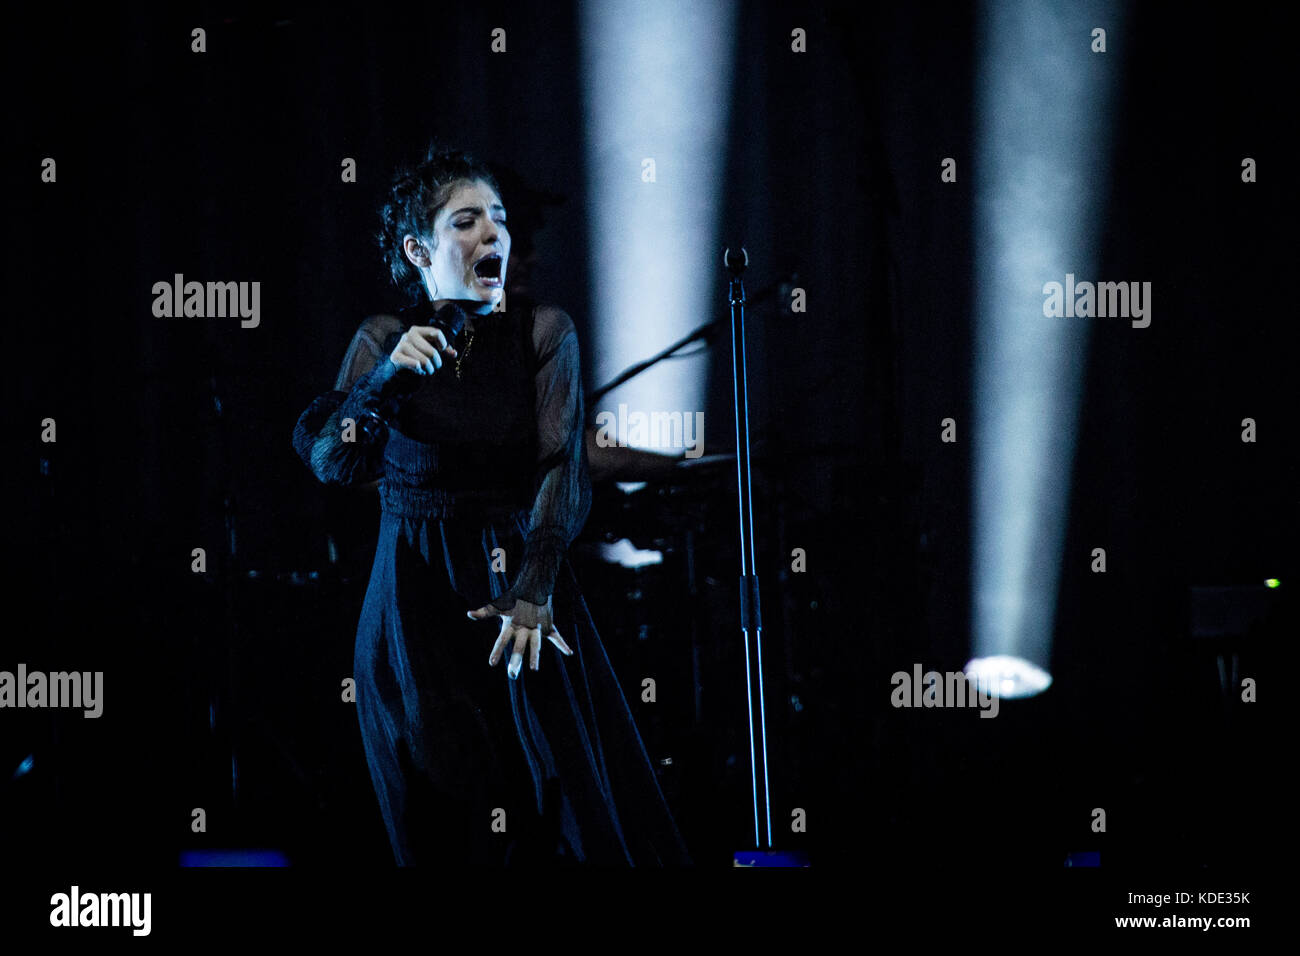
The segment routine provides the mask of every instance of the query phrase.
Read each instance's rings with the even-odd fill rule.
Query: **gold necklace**
[[[458,381],[461,380],[461,364],[468,355],[474,339],[474,333],[471,332],[469,340],[467,344],[465,352],[458,357],[456,363],[456,372]]]

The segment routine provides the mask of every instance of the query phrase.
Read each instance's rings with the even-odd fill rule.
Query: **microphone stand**
[[[745,643],[746,679],[754,821],[755,848],[771,847],[771,812],[768,779],[762,663],[759,581],[756,571],[751,490],[747,379],[744,337],[744,307],[746,299],[741,277],[748,264],[748,255],[742,246],[739,259],[726,249],[723,262],[730,274],[730,290],[734,399],[736,422],[741,567],[740,598],[742,635]],[[590,395],[587,402],[589,408],[610,391],[694,341],[711,336],[721,324],[715,320],[700,326],[686,337],[653,356],[630,367]],[[779,278],[755,294],[756,301],[775,293],[787,277]],[[760,802],[764,808],[766,843],[762,841],[759,819]]]
[[[724,251],[724,263],[730,275],[729,294],[731,313],[733,382],[736,431],[738,502],[739,506],[741,571],[740,588],[741,629],[745,647],[746,680],[753,802],[755,846],[770,848],[772,843],[770,794],[768,782],[761,638],[760,593],[754,551],[754,541],[748,408],[747,370],[744,325],[745,294],[741,277],[748,264],[748,254],[742,247],[740,251],[743,258],[733,255],[729,248]],[[766,826],[766,844],[760,837],[759,804],[763,803]],[[759,749],[755,749],[756,723]],[[755,720],[755,699],[758,712]],[[751,661],[751,642],[754,654]]]

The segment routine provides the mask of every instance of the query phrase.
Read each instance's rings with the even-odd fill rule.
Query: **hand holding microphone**
[[[378,388],[375,405],[362,411],[355,417],[366,442],[379,445],[387,440],[388,428],[387,419],[398,413],[402,404],[421,387],[420,377],[431,376],[442,367],[442,354],[455,359],[459,352],[449,344],[458,337],[467,320],[466,312],[452,302],[438,309],[429,326],[413,326],[402,335],[389,358],[394,368],[390,371],[386,363],[372,372]]]
[[[459,353],[451,344],[459,335],[467,320],[465,311],[453,303],[447,303],[435,313],[430,326],[413,326],[404,333],[389,358],[400,369],[407,369],[419,375],[432,375],[443,366],[443,356],[456,360]]]

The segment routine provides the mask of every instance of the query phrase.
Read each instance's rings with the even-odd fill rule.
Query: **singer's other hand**
[[[499,663],[510,647],[511,657],[507,670],[509,678],[517,679],[527,652],[530,670],[539,670],[543,640],[549,640],[564,654],[572,656],[573,652],[554,625],[551,599],[549,595],[546,603],[540,606],[524,600],[517,600],[514,608],[507,612],[500,611],[492,603],[468,612],[467,616],[474,621],[499,616],[501,623],[500,630],[489,657],[489,667]]]

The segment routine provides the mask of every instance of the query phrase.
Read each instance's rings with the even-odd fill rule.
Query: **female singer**
[[[370,772],[397,863],[505,865],[584,863],[607,865],[686,865],[687,854],[565,553],[585,521],[591,502],[578,342],[573,321],[562,309],[513,293],[500,309],[512,247],[503,200],[491,170],[463,152],[431,147],[422,162],[395,175],[378,235],[395,283],[410,290],[417,303],[393,315],[373,315],[361,323],[346,353],[334,389],[316,398],[299,418],[292,438],[298,454],[321,482],[349,487],[378,480],[381,511],[378,545],[358,627],[354,662],[359,722]],[[449,321],[465,319],[459,336]]]

